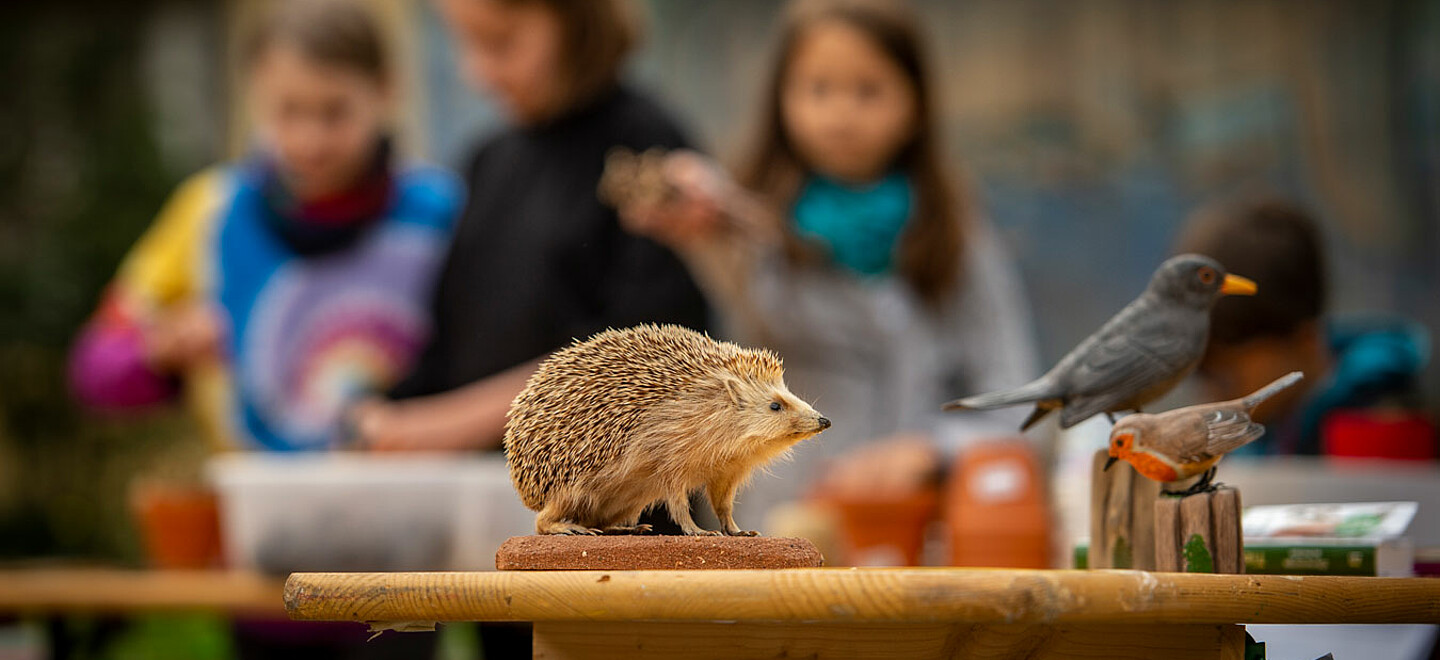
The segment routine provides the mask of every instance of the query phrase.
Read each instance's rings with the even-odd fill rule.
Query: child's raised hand
[[[692,247],[714,237],[724,228],[725,221],[717,191],[727,183],[722,173],[707,159],[694,151],[680,150],[666,154],[654,151],[638,155],[628,152],[617,152],[610,157],[601,186],[602,195],[615,206],[624,227],[631,232],[649,237],[678,250]]]
[[[528,362],[454,390],[419,398],[397,401],[374,398],[359,402],[346,412],[346,423],[352,434],[347,440],[349,446],[376,451],[413,451],[444,452],[481,449],[498,446],[503,436],[507,413],[513,400],[525,385],[538,362]]]
[[[156,320],[144,328],[143,335],[146,359],[153,367],[162,371],[180,371],[220,356],[221,350],[222,325],[219,314],[209,305],[198,302],[188,302],[175,305],[163,311]]]
[[[352,435],[346,439],[348,446],[359,449],[381,452],[441,451],[461,448],[448,446],[442,439],[446,434],[435,432],[445,421],[432,416],[428,419],[401,403],[393,402],[378,398],[373,398],[359,402],[346,412],[347,422]]]

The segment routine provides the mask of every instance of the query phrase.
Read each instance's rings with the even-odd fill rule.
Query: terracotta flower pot
[[[934,490],[924,490],[908,496],[893,498],[868,499],[825,497],[821,500],[835,512],[841,523],[842,565],[857,566],[920,566],[926,528],[936,519],[939,497]]]
[[[197,569],[214,567],[220,563],[220,538],[218,509],[215,495],[209,491],[196,487],[150,482],[141,482],[133,485],[130,494],[131,509],[140,532],[147,558],[153,567],[168,569]]]
[[[1050,517],[1045,494],[1044,477],[1036,453],[1028,442],[1019,439],[1012,441],[999,441],[972,446],[962,453],[952,468],[945,495],[945,519],[950,533],[952,565],[959,566],[1026,568],[1048,568],[1050,563]]]

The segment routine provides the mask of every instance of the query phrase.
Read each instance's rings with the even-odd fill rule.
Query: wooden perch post
[[[1154,522],[1154,506],[1160,491],[1160,484],[1136,473],[1128,463],[1118,461],[1108,470],[1103,469],[1109,455],[1102,449],[1095,454],[1092,470],[1091,517],[1090,521],[1091,543],[1088,562],[1090,568],[1117,568],[1147,570],[1156,570]]]
[[[1182,497],[1162,496],[1154,503],[1155,557],[1157,571],[1239,574],[1244,571],[1240,497],[1238,489],[1222,487],[1214,491]]]

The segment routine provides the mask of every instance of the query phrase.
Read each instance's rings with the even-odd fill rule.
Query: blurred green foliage
[[[141,72],[143,27],[151,3],[12,3],[0,12],[0,70],[11,91],[0,96],[0,251],[0,477],[0,558],[42,555],[108,559],[134,558],[136,551],[125,514],[125,488],[130,475],[152,463],[156,454],[194,437],[179,413],[167,412],[126,420],[103,419],[79,410],[68,395],[64,376],[67,346],[95,304],[102,287],[183,172],[170,172],[162,165]]]
[[[219,615],[209,614],[172,615],[144,616],[134,621],[109,647],[103,657],[119,660],[227,660],[234,657],[229,621]]]

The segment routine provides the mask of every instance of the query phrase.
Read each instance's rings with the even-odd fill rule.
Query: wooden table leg
[[[959,624],[870,624],[615,622],[538,622],[534,629],[534,656],[537,660],[681,658],[688,660],[795,657],[814,658],[1097,658],[1242,660],[1244,649],[1244,628],[1238,625],[1190,625],[1146,624],[1111,625]]]

